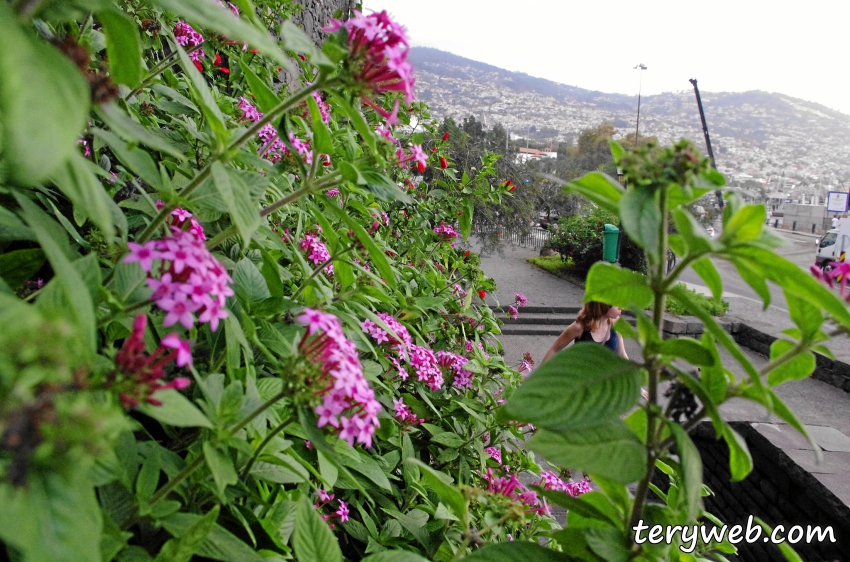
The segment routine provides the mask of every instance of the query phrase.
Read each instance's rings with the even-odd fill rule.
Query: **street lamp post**
[[[634,69],[640,69],[639,90],[638,100],[637,115],[636,125],[635,140],[635,148],[637,148],[638,140],[639,129],[640,107],[641,96],[642,78],[642,72],[648,69],[642,62],[634,67]]]

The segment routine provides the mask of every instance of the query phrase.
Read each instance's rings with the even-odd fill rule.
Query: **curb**
[[[717,320],[719,324],[732,335],[738,344],[769,357],[771,344],[779,338],[750,324],[745,323],[734,317],[730,317]],[[846,392],[850,392],[850,365],[842,361],[831,359],[817,352],[813,352],[816,359],[816,366],[811,377],[831,385]],[[704,330],[704,326],[698,318],[691,316],[665,317],[663,328],[665,338],[686,336],[699,338]]]

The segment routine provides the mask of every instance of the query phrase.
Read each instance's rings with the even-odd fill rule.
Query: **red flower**
[[[230,70],[228,69],[230,68],[222,67],[217,70],[219,70],[223,73],[225,74],[229,74]]]
[[[508,189],[508,192],[513,192],[516,188],[516,186],[515,185],[511,185]]]
[[[417,168],[420,173],[422,173],[425,171],[426,167],[424,163],[422,162],[418,162],[417,164]]]
[[[250,49],[250,53],[255,55],[258,54],[258,50],[256,49]]]
[[[467,250],[464,254],[464,258],[468,257],[470,254],[470,250]]]
[[[203,66],[200,62],[196,60],[197,61],[193,61],[194,66],[195,65],[199,72],[203,72]]]
[[[444,141],[448,140],[449,136],[449,131],[445,132],[442,138],[443,142]]]
[[[437,148],[436,150],[436,146],[432,147],[432,153],[435,152],[436,152]]]
[[[440,157],[440,167],[443,169],[445,169],[449,166],[445,157]]]
[[[486,293],[484,290],[480,290],[479,289],[478,294],[481,299],[483,299],[486,297]]]
[[[222,65],[222,61],[221,57],[219,53],[217,53],[215,59],[213,63],[213,65],[217,67]]]

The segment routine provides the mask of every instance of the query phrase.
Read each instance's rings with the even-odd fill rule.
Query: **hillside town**
[[[828,191],[847,191],[850,187],[850,164],[846,157],[850,149],[850,117],[815,104],[780,94],[761,92],[721,93],[701,92],[718,169],[735,185],[748,187],[764,200],[824,204]],[[539,147],[541,142],[549,147],[536,153],[533,148],[520,151],[519,161],[555,156],[559,142],[573,145],[580,131],[609,122],[616,128],[615,138],[634,137],[638,97],[588,91],[551,83],[545,88],[539,87],[542,80],[511,72],[431,49],[415,48],[417,85],[423,101],[430,103],[435,118],[452,117],[457,120],[472,115],[488,128],[498,123],[507,129],[512,139],[526,139]],[[640,136],[655,136],[664,145],[684,137],[704,148],[705,143],[693,89],[642,97],[640,111]]]

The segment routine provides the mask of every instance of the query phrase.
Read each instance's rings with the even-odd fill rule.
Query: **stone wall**
[[[322,30],[336,14],[340,10],[342,20],[348,19],[356,5],[355,0],[298,0],[304,8],[291,18],[292,22],[304,30],[308,37],[317,45],[321,45],[327,37],[327,33]],[[279,77],[282,84],[290,84],[295,77],[284,70]]]
[[[705,509],[729,526],[742,525],[746,532],[747,520],[750,515],[759,517],[772,527],[781,523],[785,528],[785,537],[792,526],[820,525],[822,529],[832,526],[837,543],[827,542],[806,544],[805,540],[791,545],[806,562],[830,562],[838,560],[850,560],[850,508],[839,500],[818,480],[795,463],[791,458],[756,431],[749,423],[737,422],[732,424],[736,431],[744,437],[753,458],[754,468],[750,475],[741,482],[731,483],[728,448],[723,440],[717,440],[710,422],[702,422],[690,434],[702,457],[705,484],[712,490],[713,495],[704,498]],[[738,555],[726,555],[730,561],[754,562],[785,561],[776,544],[763,543],[746,544],[743,540],[737,544]],[[668,488],[666,475],[658,472],[653,480],[663,491]]]

